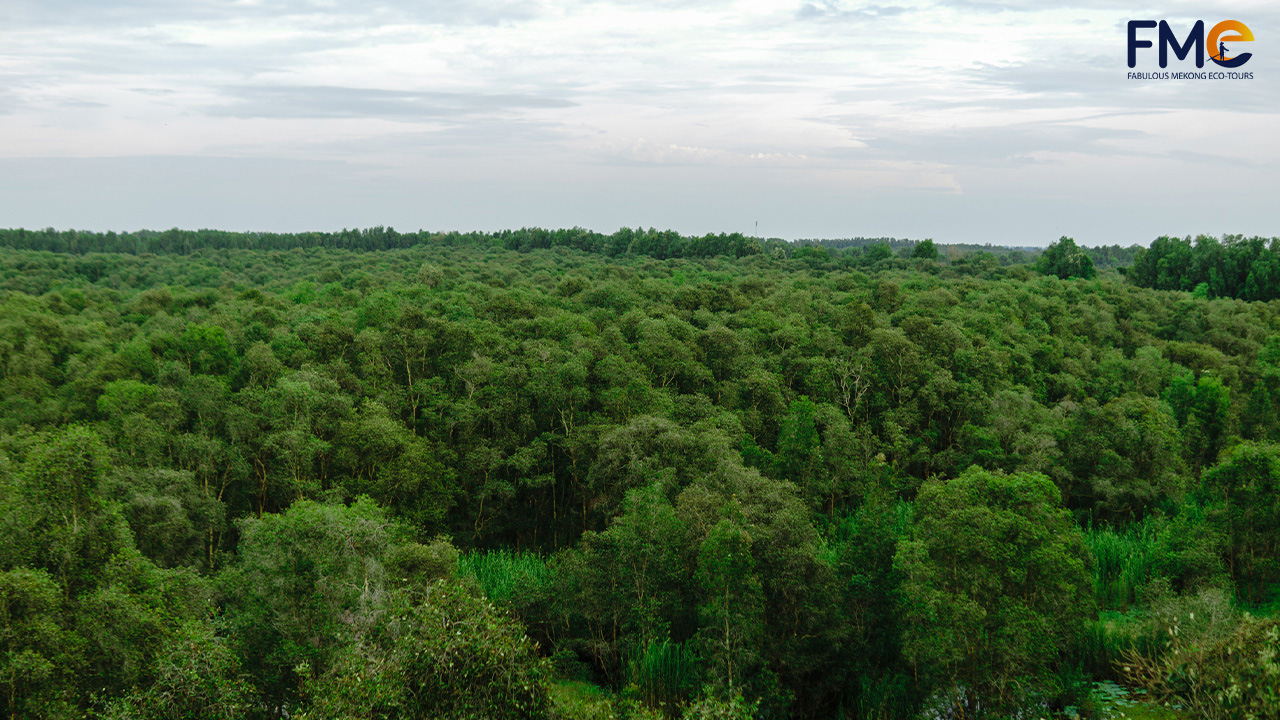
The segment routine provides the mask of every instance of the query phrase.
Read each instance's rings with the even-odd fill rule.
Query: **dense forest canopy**
[[[379,228],[330,234],[278,235],[205,231],[118,234],[0,231],[0,707],[7,717],[222,718],[714,717],[826,718],[997,717],[1018,713],[1094,712],[1091,681],[1114,681],[1207,718],[1276,717],[1280,533],[1280,302],[1273,301],[1280,279],[1252,270],[1238,283],[1220,268],[1276,252],[1259,241],[1159,241],[1117,273],[1120,248],[1099,253],[1064,238],[1041,254],[952,250],[933,241],[795,245],[728,234],[691,238],[660,231],[402,234]],[[1209,283],[1164,287],[1186,247]]]

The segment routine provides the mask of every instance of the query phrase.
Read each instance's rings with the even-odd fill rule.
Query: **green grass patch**
[[[689,649],[681,644],[664,640],[660,642],[651,642],[628,662],[627,684],[633,687],[644,706],[660,710],[670,717],[678,716],[680,710],[693,696],[699,687],[697,659]]]
[[[556,717],[565,720],[613,720],[617,717],[610,693],[606,690],[590,683],[582,681],[563,681],[554,683],[549,688],[549,694]]]
[[[489,599],[496,603],[509,605],[520,598],[526,598],[548,588],[551,582],[551,574],[545,558],[535,552],[503,550],[475,551],[465,554],[459,561],[460,576],[473,578],[481,587]]]
[[[1107,609],[1124,610],[1141,600],[1140,593],[1157,575],[1157,565],[1160,555],[1158,532],[1152,523],[1144,521],[1119,531],[1110,528],[1085,530],[1084,538],[1094,560],[1095,592],[1100,606]]]

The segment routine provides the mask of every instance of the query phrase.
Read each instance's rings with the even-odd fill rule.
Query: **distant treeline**
[[[833,250],[863,247],[884,244],[895,250],[906,248],[912,248],[918,241],[917,240],[887,237],[870,238],[864,237],[856,237],[852,238],[818,239],[799,239],[794,243],[799,246],[812,245],[817,245]]]
[[[797,239],[794,244],[799,246],[816,245],[832,250],[844,250],[852,248],[865,248],[877,245],[886,245],[895,251],[912,251],[919,243],[927,241],[912,239],[888,237],[855,237],[851,238],[817,239]],[[1037,253],[1043,248],[1029,247],[995,246],[989,243],[981,244],[946,244],[938,243],[939,247],[957,250],[964,253],[987,252],[996,255],[1023,252]]]
[[[285,250],[317,248],[376,251],[426,246],[449,247],[494,247],[523,252],[560,246],[611,257],[635,255],[659,259],[682,258],[744,257],[762,253],[774,256],[847,258],[860,265],[891,257],[909,258],[921,240],[885,237],[873,238],[803,239],[791,242],[778,238],[756,238],[737,233],[683,235],[673,230],[626,228],[607,234],[577,227],[556,229],[528,228],[490,232],[426,231],[400,232],[389,226],[331,232],[274,233],[171,229],[162,231],[110,232],[45,229],[0,229],[0,247],[82,255],[93,253],[184,255],[209,250]],[[1203,236],[1195,240],[1161,237],[1148,250],[1139,245],[1080,247],[1098,269],[1132,267],[1132,279],[1139,285],[1158,289],[1191,291],[1204,282],[1209,297],[1235,297],[1248,300],[1268,300],[1280,297],[1280,260],[1275,239],[1226,236],[1221,240]],[[937,244],[939,261],[962,256],[977,262],[989,254],[998,266],[1035,262],[1043,250],[1036,248],[970,244]]]
[[[1006,246],[970,243],[937,243],[943,258],[950,254],[968,255],[978,253],[988,253],[994,255],[1004,264],[1032,262],[1043,252],[1045,248],[1028,246]],[[856,237],[833,239],[803,239],[795,241],[794,245],[802,246],[815,245],[832,250],[866,250],[875,245],[886,245],[896,252],[910,253],[922,241],[918,240],[886,237],[875,238]],[[1081,248],[1098,269],[1116,268],[1132,265],[1137,252],[1142,249],[1142,245],[1134,244],[1127,247],[1116,245],[1107,245]]]
[[[1225,237],[1221,240],[1206,236],[1185,239],[1162,237],[1154,241],[1149,249],[1139,249],[1128,276],[1138,285],[1155,289],[1191,291],[1210,297],[1229,297],[1252,301],[1268,301],[1280,298],[1280,238],[1245,237],[1237,235]]]
[[[389,227],[379,226],[365,229],[347,229],[337,232],[278,233],[172,229],[163,231],[109,232],[10,229],[0,230],[0,245],[17,249],[76,254],[98,253],[149,254],[189,254],[205,250],[284,250],[318,248],[371,251],[409,248],[420,245],[453,247],[466,246],[489,246],[518,251],[563,247],[609,256],[632,254],[664,259],[675,257],[742,257],[763,252],[760,240],[737,233],[688,236],[669,230],[623,228],[610,235],[579,228],[557,229],[526,228],[493,232],[442,232],[422,231],[403,233]]]
[[[628,254],[664,259],[680,257],[741,257],[761,253],[787,256],[806,247],[823,247],[833,256],[859,256],[886,248],[905,258],[922,241],[887,237],[872,238],[804,239],[791,242],[778,238],[753,238],[737,232],[689,236],[670,230],[623,228],[609,235],[581,228],[554,229],[526,228],[493,232],[428,231],[400,232],[390,227],[377,227],[326,232],[277,233],[171,229],[162,231],[110,232],[45,229],[0,229],[0,247],[74,254],[105,253],[139,254],[190,254],[206,250],[284,250],[318,248],[373,251],[408,248],[420,245],[451,247],[476,246],[522,251],[558,247],[566,247],[613,257]],[[1000,258],[1003,264],[1033,261],[1040,251],[1036,248],[967,244],[939,244],[943,256],[987,252]],[[1139,246],[1123,248],[1118,245],[1084,249],[1099,269],[1130,265]]]

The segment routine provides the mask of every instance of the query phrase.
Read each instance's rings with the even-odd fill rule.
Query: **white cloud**
[[[671,225],[686,231],[728,229],[726,211],[748,196],[770,232],[781,236],[913,234],[944,240],[1043,243],[1068,233],[1086,242],[1144,242],[1159,232],[1275,232],[1280,213],[1249,203],[1280,186],[1273,133],[1280,107],[1280,66],[1260,39],[1251,81],[1147,84],[1125,80],[1123,22],[1138,15],[1243,19],[1263,39],[1280,14],[1259,0],[1223,3],[1176,2],[1168,11],[1090,0],[1064,7],[1020,0],[888,1],[816,0],[588,1],[290,2],[128,0],[114,3],[10,0],[0,32],[0,153],[14,172],[67,173],[104,166],[70,161],[98,157],[123,169],[150,167],[169,155],[177,166],[218,170],[171,175],[167,192],[190,196],[191,223],[141,203],[127,214],[75,179],[0,205],[0,225],[65,225],[68,201],[75,203],[77,222],[91,227],[208,224],[242,227],[250,218],[278,229],[316,227],[324,218],[365,216],[364,209],[335,207],[361,177],[394,177],[406,191],[437,192],[440,177],[452,182],[450,222],[479,228],[503,216],[513,224]],[[294,200],[237,214],[235,202],[200,209],[199,197],[235,197],[235,170],[272,164],[319,170],[289,174]],[[1243,166],[1253,191],[1200,185],[1198,216],[1172,178],[1229,175]],[[401,208],[390,194],[375,206],[388,215],[414,218],[411,199]],[[689,195],[687,206],[667,196],[676,188]]]

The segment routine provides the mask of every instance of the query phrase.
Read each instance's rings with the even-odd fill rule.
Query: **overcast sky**
[[[862,3],[833,0],[654,1],[356,0],[0,0],[0,226],[129,230],[172,227],[283,231],[390,225],[402,230],[582,226],[608,232],[622,226],[672,228],[688,233],[739,231],[786,238],[886,236],[1041,246],[1066,234],[1085,244],[1144,243],[1161,234],[1280,234],[1280,16],[1275,0],[1145,4],[1096,0],[959,0]],[[1166,19],[1183,33],[1197,20],[1241,19],[1254,31],[1249,81],[1135,81],[1126,79],[1125,24],[1129,19]],[[1136,69],[1159,71],[1151,49]]]

